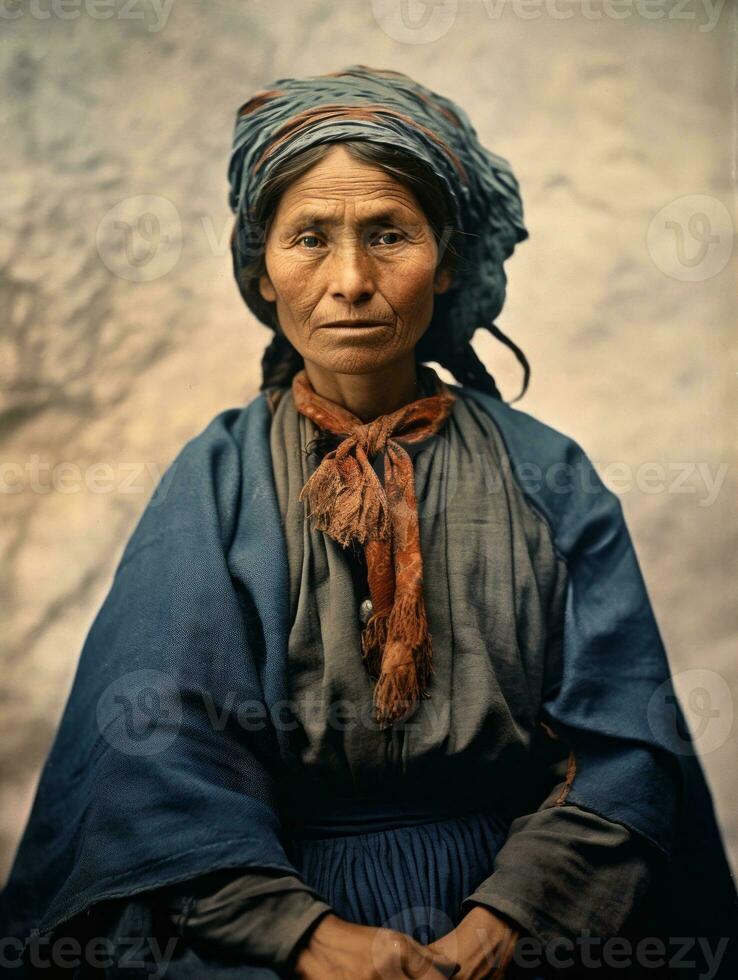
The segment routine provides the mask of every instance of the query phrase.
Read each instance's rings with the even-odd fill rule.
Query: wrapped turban
[[[511,348],[524,366],[526,386],[530,368],[520,350],[492,323],[504,305],[506,281],[503,265],[518,243],[528,238],[517,181],[508,162],[482,146],[468,116],[459,106],[400,72],[353,65],[339,71],[317,76],[277,79],[270,87],[253,95],[238,111],[228,172],[230,187],[229,202],[236,219],[231,242],[235,275],[247,304],[263,322],[268,322],[241,279],[245,266],[263,240],[263,230],[256,226],[258,198],[272,174],[286,159],[310,147],[327,142],[359,140],[399,147],[424,162],[441,182],[452,226],[461,232],[462,261],[454,276],[454,285],[437,305],[428,332],[444,338],[444,346],[465,352],[481,368],[469,344],[476,329],[483,326]]]

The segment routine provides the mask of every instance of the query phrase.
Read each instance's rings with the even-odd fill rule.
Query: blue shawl
[[[270,410],[264,392],[244,407],[223,411],[181,451],[164,476],[123,552],[110,591],[89,631],[55,741],[42,772],[35,800],[0,906],[1,936],[26,940],[34,929],[45,935],[101,901],[132,896],[217,869],[256,866],[294,872],[283,848],[270,771],[289,756],[289,707],[285,700],[285,663],[289,626],[286,548],[273,481],[269,443]],[[626,825],[652,842],[669,859],[647,928],[659,920],[667,935],[726,935],[735,914],[735,895],[708,788],[678,704],[673,698],[669,666],[618,498],[603,483],[577,443],[527,414],[476,390],[452,386],[458,393],[476,398],[496,422],[527,497],[547,522],[569,570],[562,677],[545,702],[545,722],[574,745],[578,765],[567,799]],[[567,493],[553,478],[530,482],[523,469],[533,461],[543,474],[569,473]]]

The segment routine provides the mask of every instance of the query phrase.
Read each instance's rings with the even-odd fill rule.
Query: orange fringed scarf
[[[455,396],[430,366],[419,366],[435,387],[435,394],[424,397],[366,423],[341,406],[315,393],[304,368],[293,377],[292,390],[296,409],[322,429],[346,438],[326,455],[299,494],[313,525],[345,547],[354,541],[363,545],[373,612],[361,633],[362,656],[371,676],[378,677],[374,692],[375,717],[381,728],[413,713],[417,700],[424,695],[432,667],[432,649],[423,595],[423,570],[412,460],[398,440],[415,443],[439,431],[450,413]],[[384,487],[369,460],[380,452],[384,453]]]

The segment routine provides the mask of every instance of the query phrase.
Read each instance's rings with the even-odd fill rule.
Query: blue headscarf
[[[267,182],[285,160],[306,149],[321,143],[356,140],[385,144],[404,150],[424,162],[441,182],[453,226],[461,232],[463,260],[448,293],[437,304],[427,333],[444,338],[442,346],[450,353],[444,367],[463,366],[463,382],[475,384],[500,397],[494,382],[474,353],[470,341],[477,328],[484,327],[513,350],[525,369],[524,393],[530,372],[523,353],[493,324],[505,301],[506,278],[503,265],[518,243],[527,238],[518,183],[508,162],[482,146],[468,116],[459,106],[400,72],[354,65],[337,72],[300,78],[281,78],[243,104],[238,111],[228,172],[230,187],[229,203],[236,217],[231,243],[235,274],[245,300],[256,316],[272,327],[241,274],[262,240],[262,230],[255,225],[259,198]]]

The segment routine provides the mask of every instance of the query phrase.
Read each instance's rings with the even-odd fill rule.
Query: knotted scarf
[[[375,718],[382,728],[413,713],[420,697],[428,697],[426,690],[432,669],[432,647],[423,595],[423,568],[412,460],[400,441],[416,443],[439,431],[450,413],[455,396],[430,366],[418,365],[434,393],[365,423],[344,407],[316,393],[303,369],[292,378],[295,407],[319,428],[346,438],[334,449],[328,452],[302,489],[299,497],[313,526],[346,547],[355,542],[363,547],[373,612],[361,632],[362,657],[371,677],[378,678],[374,690]],[[380,453],[384,454],[384,486],[370,462]]]

